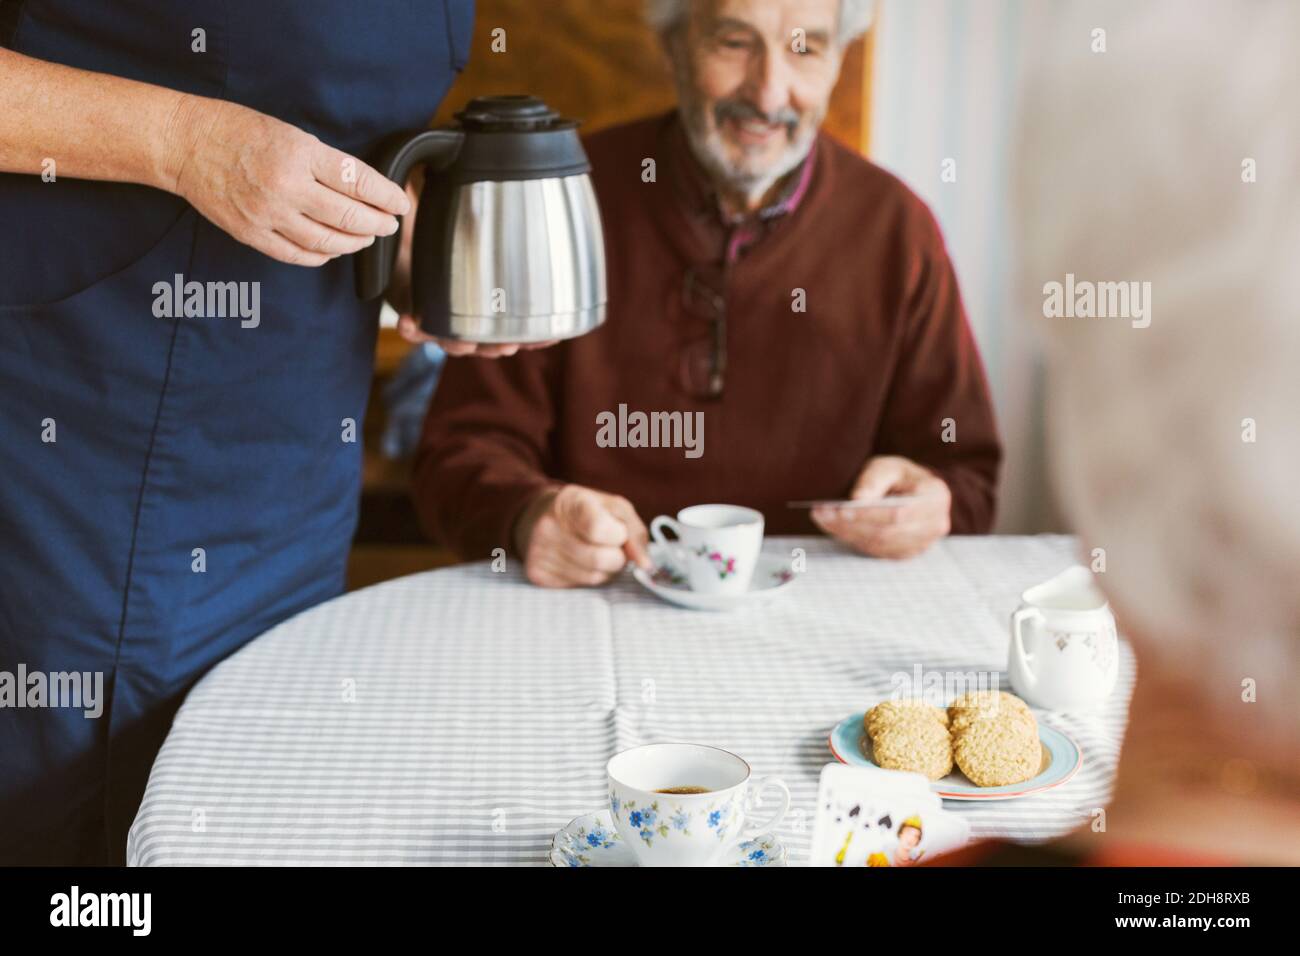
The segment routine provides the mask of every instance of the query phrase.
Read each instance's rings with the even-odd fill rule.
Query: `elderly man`
[[[601,133],[587,143],[606,231],[610,310],[603,329],[557,348],[494,363],[452,361],[432,405],[417,466],[416,496],[426,530],[469,557],[504,548],[524,558],[528,579],[543,586],[595,586],[620,571],[629,559],[646,564],[644,518],[699,502],[724,501],[759,509],[771,533],[811,533],[818,527],[866,555],[913,556],[947,533],[986,533],[992,524],[1000,449],[983,372],[939,230],[925,206],[897,180],[819,132],[846,45],[868,25],[872,4],[856,0],[659,0],[649,10],[675,71],[679,110]],[[791,499],[878,499],[906,495],[899,507],[790,509]]]

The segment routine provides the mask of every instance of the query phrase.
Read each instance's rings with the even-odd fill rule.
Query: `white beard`
[[[800,133],[798,138],[788,146],[776,163],[761,172],[754,172],[740,168],[728,159],[726,147],[715,125],[702,130],[697,118],[685,118],[684,125],[690,145],[697,159],[715,181],[742,195],[752,203],[761,198],[779,181],[799,166],[807,158],[815,140],[817,127],[813,126]]]

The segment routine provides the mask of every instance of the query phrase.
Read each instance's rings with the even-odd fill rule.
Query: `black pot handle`
[[[422,163],[428,165],[432,171],[440,171],[451,165],[457,158],[464,140],[464,134],[456,130],[428,130],[415,133],[405,133],[390,140],[383,149],[374,168],[404,189],[413,167]],[[399,230],[389,236],[376,237],[374,244],[358,252],[355,269],[357,298],[368,300],[378,297],[387,290],[400,240],[403,217],[399,217]]]

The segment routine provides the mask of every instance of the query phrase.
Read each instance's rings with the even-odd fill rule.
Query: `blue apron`
[[[0,175],[0,675],[26,673],[28,683],[0,711],[0,863],[118,863],[153,760],[184,694],[207,669],[277,622],[341,592],[360,491],[360,435],[370,385],[378,305],[355,300],[350,257],[315,270],[280,264],[233,240],[175,196],[145,187],[64,179],[56,177]],[[469,53],[473,0],[113,0],[3,0],[8,46],[33,57],[237,102],[295,124],[342,150],[367,159],[385,134],[427,124]],[[244,312],[188,317],[157,284],[175,282],[242,283]],[[102,676],[102,714],[69,705],[72,673]],[[32,674],[54,679],[40,704]]]

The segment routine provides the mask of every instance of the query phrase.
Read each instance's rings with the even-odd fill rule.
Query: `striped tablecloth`
[[[1075,542],[1066,536],[950,538],[920,558],[902,563],[864,559],[820,538],[769,538],[767,550],[806,549],[806,570],[787,592],[764,606],[727,614],[694,613],[663,604],[626,577],[602,590],[549,591],[529,586],[515,566],[498,573],[482,562],[408,577],[338,598],[278,626],[214,669],[188,696],[160,753],[128,843],[131,864],[545,864],[554,832],[573,817],[606,805],[604,764],[613,753],[646,742],[677,740],[714,744],[745,756],[757,774],[780,774],[793,791],[792,811],[779,832],[796,864],[807,858],[818,774],[829,759],[827,732],[841,718],[889,695],[897,674],[1005,669],[1008,617],[1023,589],[1071,564]],[[947,805],[969,816],[975,837],[1000,836],[1028,842],[1050,838],[1090,819],[1112,785],[1135,670],[1131,651],[1122,645],[1120,686],[1103,712],[1092,716],[1039,715],[1069,733],[1084,749],[1083,768],[1067,785],[1017,801]]]

